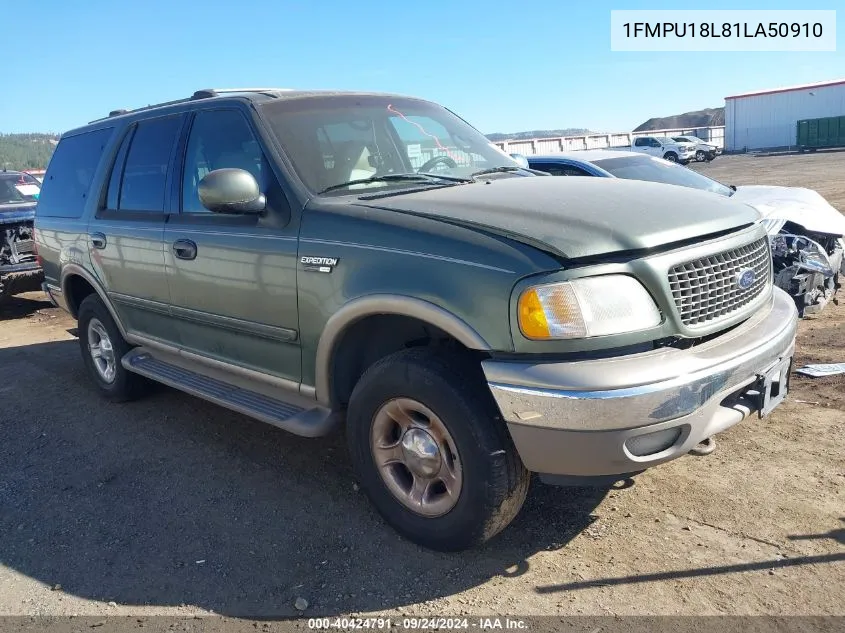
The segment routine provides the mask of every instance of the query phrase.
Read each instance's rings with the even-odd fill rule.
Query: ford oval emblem
[[[735,281],[739,289],[746,290],[752,286],[756,278],[755,270],[749,269],[745,269],[740,271],[736,274]]]

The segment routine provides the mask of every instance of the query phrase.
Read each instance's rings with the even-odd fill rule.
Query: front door
[[[181,175],[180,210],[169,217],[164,233],[166,270],[171,300],[171,312],[178,329],[181,347],[189,351],[221,361],[299,382],[301,365],[296,289],[298,216],[293,214],[248,119],[241,110],[234,108],[199,110],[194,116],[186,144]],[[240,168],[254,174],[269,203],[263,215],[234,215],[213,213],[203,207],[198,197],[198,184],[206,173],[220,168]]]
[[[89,224],[89,246],[92,265],[103,284],[121,321],[129,332],[169,343],[174,343],[174,329],[168,317],[170,299],[165,276],[164,233],[169,191],[176,144],[184,119],[183,115],[178,114],[144,120],[129,127],[123,139],[112,169],[105,203]]]

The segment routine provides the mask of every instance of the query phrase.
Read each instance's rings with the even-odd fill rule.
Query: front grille
[[[730,316],[759,297],[771,284],[771,258],[766,237],[746,245],[675,266],[669,272],[669,284],[677,310],[684,325],[694,328],[720,321]],[[739,286],[739,276],[749,270],[754,272],[754,280],[745,290]]]

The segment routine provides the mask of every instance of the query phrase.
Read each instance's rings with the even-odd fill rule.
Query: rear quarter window
[[[71,218],[80,218],[83,214],[93,179],[105,149],[113,132],[113,128],[104,128],[61,139],[50,161],[43,181],[36,211],[36,216]]]

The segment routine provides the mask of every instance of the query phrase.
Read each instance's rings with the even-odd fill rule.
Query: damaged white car
[[[763,222],[770,236],[775,284],[794,298],[800,315],[818,313],[833,298],[845,272],[845,217],[818,193],[806,188],[746,185],[741,186],[725,185],[685,167],[658,158],[610,150],[587,150],[568,153],[527,157],[530,167],[556,175],[607,177],[651,181],[699,189],[730,197],[754,207],[763,217]]]
[[[736,186],[733,197],[752,206],[761,213],[771,242],[775,284],[790,293],[797,300],[799,312],[809,314],[819,312],[833,297],[839,285],[840,275],[845,276],[845,217],[818,193],[810,189],[775,186],[749,186]]]

